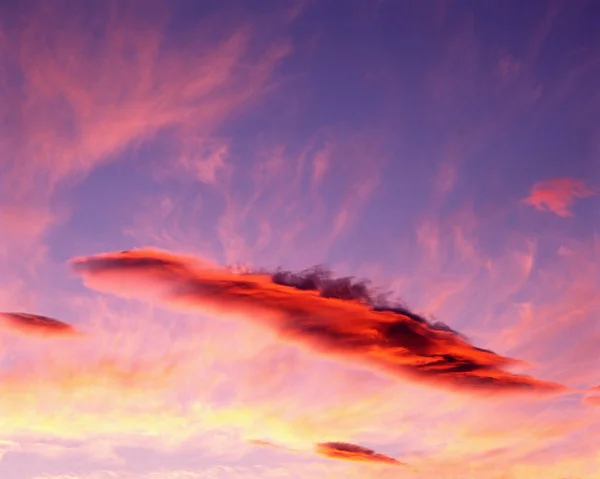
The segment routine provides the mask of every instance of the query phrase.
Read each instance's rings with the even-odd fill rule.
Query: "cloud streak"
[[[328,442],[318,444],[315,449],[316,453],[325,457],[350,461],[380,463],[391,464],[399,466],[404,464],[396,459],[376,452],[370,449],[354,444],[343,442]]]
[[[499,391],[560,392],[566,390],[562,385],[508,372],[503,369],[516,361],[487,350],[474,346],[453,330],[442,324],[433,324],[403,308],[373,306],[346,296],[343,292],[330,290],[334,282],[322,294],[311,285],[290,286],[276,276],[267,274],[236,274],[193,258],[150,249],[141,249],[73,259],[72,265],[88,287],[122,296],[154,301],[169,307],[219,316],[233,316],[259,323],[275,331],[284,340],[323,355],[402,378],[459,390]]]
[[[586,394],[582,400],[584,404],[595,406],[600,406],[600,386],[595,386],[588,389]]]
[[[596,194],[592,189],[585,185],[583,181],[573,178],[556,178],[542,181],[533,185],[529,196],[523,200],[527,204],[539,210],[551,212],[561,217],[568,217],[573,216],[571,209],[576,199],[581,199],[590,197]]]
[[[32,336],[53,337],[71,337],[79,334],[77,330],[72,326],[59,320],[40,315],[15,312],[0,312],[0,325],[13,332],[24,335]]]

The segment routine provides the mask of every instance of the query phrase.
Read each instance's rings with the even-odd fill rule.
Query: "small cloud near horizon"
[[[72,326],[56,319],[40,315],[17,312],[0,312],[0,324],[12,332],[25,335],[49,337],[59,337],[74,336],[79,334],[76,329]]]
[[[316,445],[315,450],[318,454],[327,458],[351,461],[360,462],[382,463],[399,466],[405,464],[392,457],[378,453],[373,450],[357,445],[345,442],[325,442]]]

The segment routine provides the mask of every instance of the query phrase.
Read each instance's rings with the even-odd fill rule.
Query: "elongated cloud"
[[[595,406],[600,406],[600,386],[595,386],[588,389],[586,394],[582,400],[584,404]]]
[[[586,404],[594,406],[600,406],[600,395],[590,395],[585,397],[584,396],[583,402]]]
[[[354,363],[399,377],[461,389],[473,390],[557,392],[565,389],[561,385],[507,372],[500,368],[516,361],[472,345],[450,328],[435,326],[407,310],[387,307],[378,308],[354,299],[337,299],[344,296],[339,292],[322,295],[307,285],[304,289],[276,283],[283,282],[276,275],[260,274],[236,274],[191,258],[149,249],[141,249],[73,259],[72,264],[76,272],[82,275],[87,286],[122,296],[155,301],[171,307],[218,315],[234,315],[262,324],[277,332],[281,338],[318,353]]]
[[[327,442],[318,444],[315,449],[318,454],[329,458],[361,462],[368,462],[392,464],[399,466],[404,464],[389,456],[384,455],[367,448],[354,444],[343,442]]]
[[[539,210],[544,210],[552,212],[559,216],[564,217],[572,216],[571,208],[576,199],[586,198],[595,195],[594,191],[585,185],[583,181],[573,178],[555,178],[534,184],[528,197],[523,201]]]
[[[79,333],[70,325],[55,319],[44,316],[32,314],[11,312],[9,313],[0,313],[0,324],[4,327],[14,332],[25,335],[61,337],[68,336],[74,336]]]
[[[314,452],[319,455],[332,459],[358,462],[379,463],[401,466],[405,464],[392,457],[379,453],[371,449],[362,446],[347,442],[337,441],[331,442],[323,442],[315,444],[314,448]],[[293,452],[294,450],[281,445],[262,440],[252,440],[251,443],[257,446],[266,447],[285,450]]]

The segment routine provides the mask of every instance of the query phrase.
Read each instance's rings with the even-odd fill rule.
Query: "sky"
[[[113,0],[0,1],[0,478],[5,479],[334,479],[434,479],[597,479],[600,469],[600,193],[600,1],[438,0]]]

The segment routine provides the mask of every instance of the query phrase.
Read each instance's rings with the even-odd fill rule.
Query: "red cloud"
[[[73,268],[83,276],[87,286],[119,295],[157,301],[168,306],[218,315],[233,315],[260,323],[278,332],[281,338],[314,352],[357,364],[403,378],[465,390],[557,392],[564,390],[564,386],[505,371],[501,368],[515,361],[492,352],[473,346],[459,334],[444,325],[433,324],[403,308],[377,308],[353,299],[340,299],[341,293],[329,290],[328,298],[304,285],[290,286],[276,283],[273,276],[265,274],[235,274],[223,269],[215,268],[189,258],[152,250],[139,250],[104,254],[72,260]]]
[[[24,313],[0,313],[0,324],[2,324],[12,331],[20,334],[40,336],[73,336],[79,334],[72,326],[58,320],[44,316]]]
[[[318,454],[329,458],[346,460],[350,461],[382,463],[391,464],[399,466],[404,464],[399,461],[391,457],[377,453],[370,449],[354,444],[343,442],[329,442],[317,444],[315,449]]]
[[[539,182],[533,185],[529,196],[522,201],[540,210],[545,210],[550,211],[561,217],[565,217],[572,216],[571,208],[576,198],[585,198],[595,195],[595,192],[589,188],[580,180],[572,178],[557,178]]]

